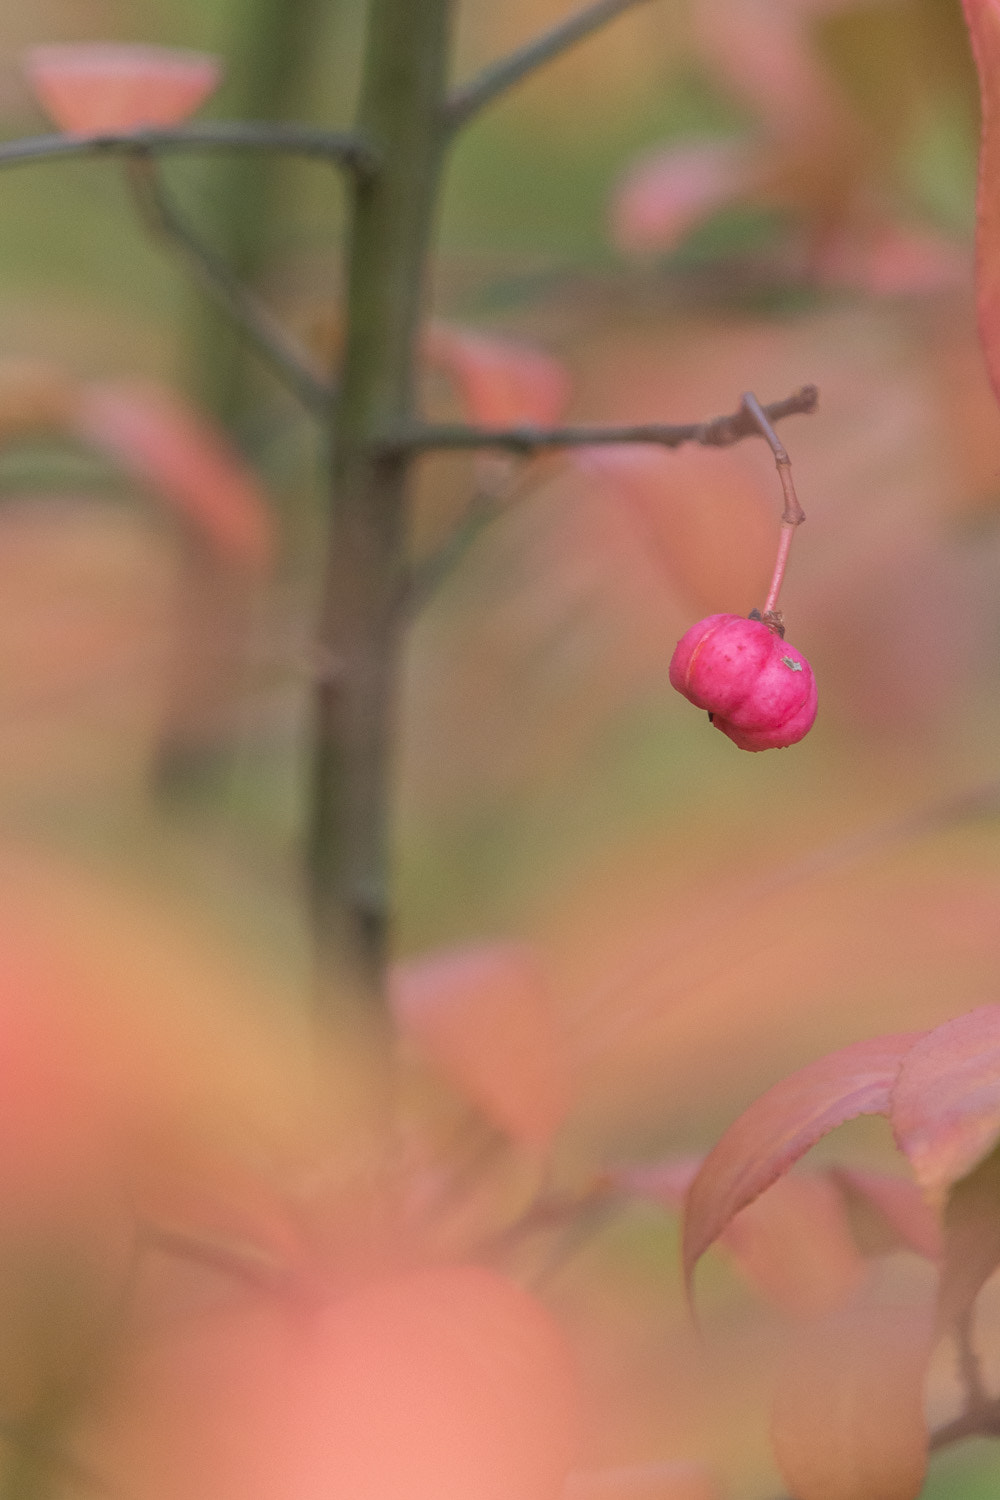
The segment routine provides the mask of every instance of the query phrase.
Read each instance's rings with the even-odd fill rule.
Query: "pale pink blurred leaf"
[[[263,571],[271,562],[274,549],[273,523],[265,494],[251,469],[216,425],[167,388],[149,381],[127,380],[86,385],[81,388],[73,425],[79,436],[117,461],[125,471],[157,491],[227,562],[250,571]]]
[[[765,1193],[734,1216],[718,1240],[752,1288],[791,1317],[811,1317],[823,1313],[845,1297],[862,1278],[865,1264],[854,1242],[844,1204],[834,1185],[822,1175],[792,1174],[772,1184]],[[613,1168],[606,1175],[617,1190],[675,1211],[682,1211],[688,1191],[701,1166],[698,1158],[681,1158],[633,1168]]]
[[[854,1242],[842,1200],[833,1185],[821,1175],[791,1174],[775,1182],[769,1189],[732,1219],[719,1240],[747,1280],[762,1296],[791,1318],[812,1318],[823,1314],[845,1299],[863,1278],[865,1263]]]
[[[694,0],[693,21],[695,38],[710,67],[744,100],[754,108],[775,138],[791,139],[823,129],[833,133],[843,124],[846,105],[812,43],[809,31],[810,15],[820,7],[786,0]],[[821,7],[824,12],[846,8],[853,0],[830,0]]]
[[[931,1343],[931,1320],[921,1308],[878,1304],[864,1290],[820,1321],[800,1325],[785,1357],[776,1385],[772,1417],[772,1434],[776,1460],[786,1483],[798,1500],[915,1500],[924,1482],[929,1438],[923,1408],[923,1384]]]
[[[532,950],[517,943],[495,943],[437,952],[397,965],[390,979],[390,1003],[398,1026],[495,1125],[526,1146],[544,1149],[562,1124],[570,1106],[570,1082],[565,1043],[555,1022],[549,990]]]
[[[856,1232],[864,1249],[866,1239],[873,1240],[875,1253],[897,1248],[908,1248],[932,1262],[939,1261],[942,1251],[941,1228],[937,1217],[929,1207],[915,1184],[906,1178],[861,1168],[838,1165],[828,1169],[828,1175],[843,1194],[849,1210],[856,1221]]]
[[[979,332],[994,393],[1000,398],[1000,0],[962,0],[979,78],[982,117],[976,216],[976,289]]]
[[[673,249],[692,228],[728,202],[746,194],[753,184],[752,168],[754,155],[742,141],[709,140],[672,145],[641,157],[630,166],[614,191],[610,208],[611,233],[614,244],[625,253],[667,252]]]
[[[890,1118],[897,1143],[910,1162],[919,1185],[937,1201],[957,1181],[964,1176],[994,1147],[1000,1134],[1000,1005],[985,1005],[945,1023],[924,1034],[905,1058],[891,1093]]]
[[[429,365],[442,370],[454,382],[468,417],[476,423],[496,427],[521,424],[550,425],[562,419],[570,398],[570,379],[563,365],[551,355],[512,339],[481,333],[442,322],[434,322],[424,331],[423,354]]]
[[[24,71],[40,103],[61,130],[75,134],[125,133],[144,127],[170,127],[184,122],[219,85],[222,66],[217,58],[197,52],[143,45],[106,43],[78,43],[33,47],[24,58]]]
[[[961,287],[968,280],[968,256],[955,241],[937,232],[889,222],[868,233],[861,227],[850,226],[826,245],[816,259],[815,270],[820,281],[828,285],[849,287],[877,297],[925,295]]]
[[[888,1112],[891,1089],[905,1056],[923,1032],[905,1032],[858,1042],[815,1061],[774,1085],[739,1117],[710,1152],[687,1194],[683,1252],[685,1275],[689,1280],[699,1256],[720,1236],[737,1213],[786,1172],[814,1144],[838,1125],[861,1115]]]

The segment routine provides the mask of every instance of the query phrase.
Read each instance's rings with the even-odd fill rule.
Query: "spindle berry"
[[[756,751],[787,746],[802,739],[814,722],[817,706],[816,686],[809,663],[763,620],[716,613],[696,623],[682,636],[673,653],[669,671],[671,684],[695,705],[708,711],[713,723],[741,749]]]

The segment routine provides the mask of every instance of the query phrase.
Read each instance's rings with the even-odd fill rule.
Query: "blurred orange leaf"
[[[903,1062],[891,1092],[890,1119],[898,1145],[907,1157],[922,1188],[937,1200],[991,1150],[1000,1135],[1000,1005],[985,1005],[932,1029],[917,1040]]]
[[[927,1463],[928,1437],[923,1410],[923,1385],[931,1341],[930,1319],[915,1308],[879,1305],[864,1288],[849,1303],[816,1322],[800,1325],[778,1376],[772,1416],[772,1435],[777,1463],[796,1500],[914,1500],[922,1486]]]
[[[689,1281],[699,1256],[722,1234],[737,1213],[786,1172],[813,1145],[835,1127],[862,1114],[887,1113],[891,1090],[904,1057],[922,1033],[908,1032],[858,1042],[823,1057],[782,1080],[757,1099],[728,1129],[705,1160],[687,1195],[683,1247],[685,1274]]]
[[[524,424],[547,425],[557,422],[564,415],[570,396],[569,375],[558,360],[526,344],[494,335],[489,335],[442,322],[429,323],[423,337],[423,354],[429,364],[444,371],[455,384],[468,418],[487,427]]]
[[[833,1185],[821,1175],[793,1174],[779,1180],[733,1218],[720,1239],[750,1284],[771,1303],[793,1318],[816,1318],[841,1302],[864,1277],[864,1261],[853,1240],[843,1204]]]
[[[258,1299],[168,1331],[144,1346],[126,1370],[107,1430],[95,1434],[98,1464],[124,1492],[195,1500],[311,1500],[318,1495],[363,1495],[368,1500],[556,1500],[574,1456],[579,1418],[575,1370],[564,1336],[542,1305],[507,1279],[485,1268],[457,1265],[413,1270],[307,1305]]]
[[[391,1004],[398,1025],[498,1127],[526,1146],[545,1149],[564,1120],[570,1103],[570,1082],[565,1045],[556,1025],[545,979],[531,950],[517,943],[494,943],[436,953],[398,965],[390,981]]]
[[[729,454],[689,450],[669,452],[646,445],[582,448],[572,460],[621,511],[659,574],[696,610],[749,609],[762,603],[770,573],[777,539],[777,509],[773,493],[759,477]]]
[[[76,43],[35,47],[25,55],[24,70],[41,104],[61,130],[76,134],[126,133],[141,127],[167,127],[180,124],[192,114],[219,84],[221,73],[219,59],[197,52],[143,45],[103,43]]]
[[[85,385],[81,390],[73,423],[78,435],[115,459],[125,470],[160,493],[229,564],[251,571],[263,570],[273,558],[274,529],[267,501],[257,478],[220,429],[167,388],[148,381],[132,380]]]

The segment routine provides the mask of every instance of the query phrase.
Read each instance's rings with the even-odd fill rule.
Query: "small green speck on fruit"
[[[787,656],[780,658],[784,664],[792,671],[799,672],[802,670],[802,664]]]

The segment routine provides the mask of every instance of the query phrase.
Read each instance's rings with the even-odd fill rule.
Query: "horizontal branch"
[[[592,4],[585,6],[506,57],[489,66],[465,84],[454,90],[446,102],[445,117],[448,128],[456,130],[498,96],[515,86],[535,71],[643,0],[595,0]]]
[[[356,133],[330,131],[288,123],[248,121],[244,122],[220,122],[174,129],[144,129],[128,133],[105,133],[92,135],[50,134],[0,143],[0,167],[90,156],[129,154],[139,151],[154,154],[182,151],[204,152],[225,151],[268,151],[321,159],[334,163],[364,178],[378,167],[378,157],[371,145]]]
[[[160,176],[155,159],[145,151],[133,153],[126,161],[129,181],[140,217],[152,232],[168,241],[181,253],[198,283],[225,311],[253,345],[308,409],[327,412],[333,400],[333,388],[312,365],[306,350],[302,349],[251,289],[244,285],[215,250],[203,243],[173,203]]]
[[[751,412],[743,407],[736,412],[698,423],[680,424],[587,425],[545,428],[527,425],[493,429],[460,424],[423,424],[382,440],[383,452],[485,449],[494,448],[527,455],[550,449],[596,445],[650,444],[673,448],[689,443],[715,447],[729,446],[746,437],[762,435]],[[771,423],[794,414],[810,414],[817,408],[818,392],[814,385],[806,385],[785,399],[761,408]]]

